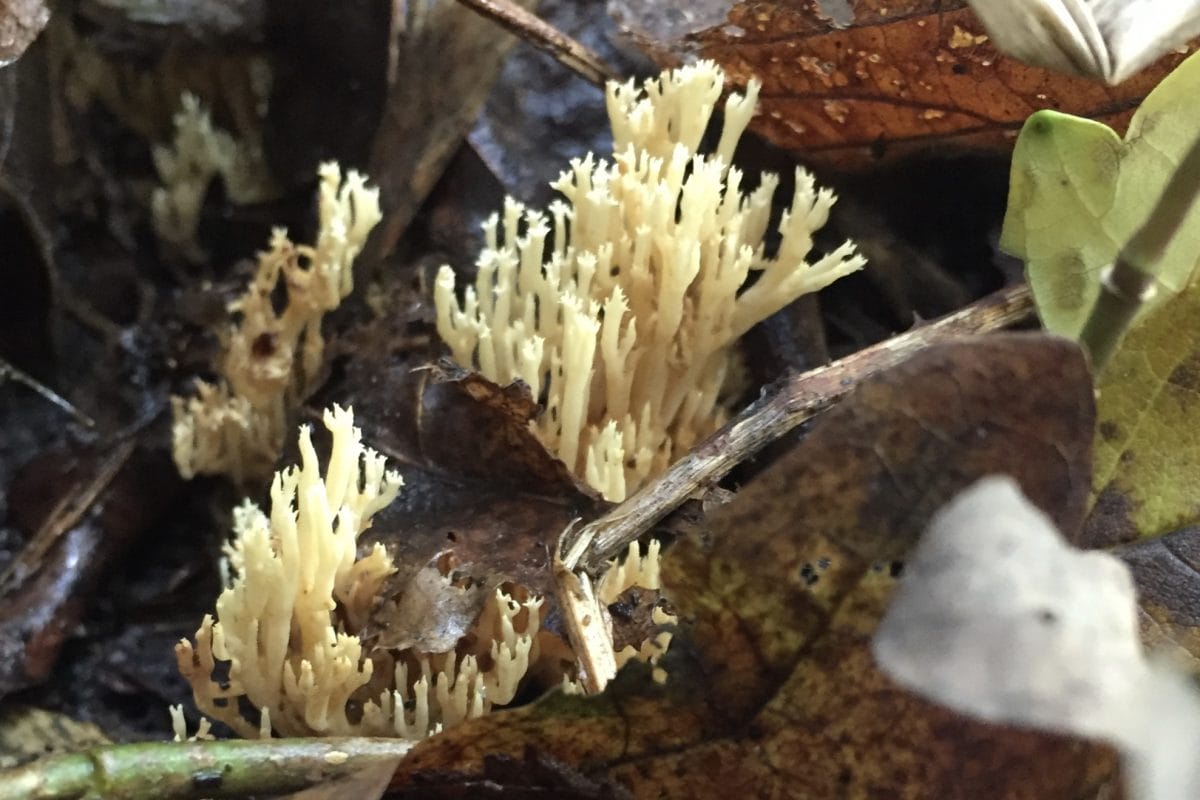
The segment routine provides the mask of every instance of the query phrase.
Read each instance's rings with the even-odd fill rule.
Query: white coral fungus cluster
[[[202,262],[206,256],[195,239],[204,197],[212,181],[219,176],[223,182],[230,201],[237,204],[260,202],[277,196],[278,190],[270,176],[260,142],[252,140],[239,140],[213,125],[209,113],[194,94],[185,93],[181,100],[181,108],[173,118],[175,133],[171,146],[155,146],[152,152],[155,168],[163,185],[154,191],[151,200],[152,224],[159,238],[175,247],[190,261]]]
[[[733,152],[754,111],[759,84],[752,80],[745,96],[731,94],[725,102],[722,133],[714,153],[701,155],[698,148],[723,89],[724,74],[713,62],[701,61],[644,83],[608,84],[607,101],[614,137],[613,161],[579,158],[552,184],[564,197],[542,214],[509,198],[502,213],[485,223],[487,245],[477,260],[478,276],[458,302],[454,270],[441,268],[435,292],[439,332],[460,365],[473,367],[495,382],[524,381],[548,406],[534,427],[545,445],[609,500],[620,500],[718,426],[727,413],[723,398],[735,368],[733,342],[750,328],[803,294],[820,289],[865,264],[849,242],[811,264],[806,259],[835,199],[831,191],[816,188],[811,174],[797,168],[792,202],[779,221],[777,253],[768,259],[765,243],[778,176],[764,173],[754,191],[742,193],[743,173],[730,165]]]
[[[307,427],[299,436],[300,465],[275,473],[269,514],[248,501],[235,512],[235,537],[227,553],[233,577],[216,602],[216,618],[206,615],[193,643],[183,639],[175,650],[180,671],[191,684],[198,709],[245,737],[280,735],[381,735],[420,739],[445,726],[485,713],[492,705],[510,702],[535,653],[541,600],[516,601],[497,590],[474,628],[480,653],[366,654],[357,635],[385,578],[395,569],[383,545],[377,544],[363,557],[357,557],[359,536],[370,526],[372,516],[398,496],[400,475],[386,469],[383,457],[363,445],[350,411],[336,408],[325,413],[325,424],[332,434],[331,453],[323,474]],[[386,662],[387,674],[375,675],[378,662]]]
[[[216,367],[224,379],[216,384],[199,381],[195,397],[172,397],[174,460],[185,479],[198,474],[225,474],[239,482],[268,477],[285,438],[288,414],[314,388],[325,350],[321,327],[323,316],[337,307],[353,288],[352,265],[373,227],[381,220],[377,189],[367,187],[363,176],[351,170],[343,180],[339,165],[328,162],[319,168],[319,233],[313,246],[293,244],[283,228],[274,229],[269,249],[259,254],[256,274],[244,295],[232,303],[229,310],[241,318],[225,332],[223,352]],[[286,306],[278,312],[272,300],[282,288],[286,295]]]

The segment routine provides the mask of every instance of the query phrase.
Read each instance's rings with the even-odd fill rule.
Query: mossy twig
[[[68,798],[116,800],[194,798],[229,798],[255,794],[274,794],[297,791],[327,780],[353,775],[366,768],[383,767],[390,761],[398,761],[413,744],[399,739],[341,738],[335,739],[223,740],[176,743],[143,743],[108,746],[73,754],[50,757],[0,772],[0,800],[64,800]]]

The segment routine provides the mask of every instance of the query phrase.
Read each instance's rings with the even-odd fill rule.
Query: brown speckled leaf
[[[1122,129],[1137,101],[1184,57],[1174,53],[1116,88],[1027,66],[998,53],[963,2],[931,0],[775,0],[729,3],[727,19],[713,25],[712,3],[685,37],[679,29],[668,29],[680,38],[649,41],[644,29],[639,41],[661,63],[674,63],[686,52],[718,61],[739,86],[755,75],[763,81],[760,110],[751,127],[776,144],[818,160],[853,166],[912,150],[956,145],[1007,150],[1026,117],[1038,109],[1049,108],[1098,119]],[[647,4],[623,2],[624,23],[637,29],[636,8]]]
[[[591,776],[617,780],[640,798],[746,797],[1033,798],[1081,798],[1112,778],[1113,753],[1080,741],[973,722],[913,696],[890,683],[873,665],[868,642],[892,591],[897,563],[934,510],[962,488],[987,473],[1008,472],[1067,530],[1079,527],[1087,493],[1093,411],[1090,381],[1083,358],[1073,343],[1047,336],[1017,334],[934,347],[863,385],[819,422],[807,438],[772,465],[712,517],[710,530],[679,543],[664,560],[664,581],[683,618],[667,660],[668,682],[660,688],[642,668],[625,669],[603,695],[587,699],[553,696],[534,706],[473,721],[419,745],[404,760],[394,782],[415,797],[451,797],[441,790],[481,774],[485,757],[499,753],[516,757],[531,746]]]

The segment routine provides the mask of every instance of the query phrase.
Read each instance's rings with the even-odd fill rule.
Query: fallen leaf
[[[1139,619],[1143,641],[1149,651],[1173,657],[1189,663],[1194,671],[1200,671],[1200,527],[1189,527],[1149,540],[1142,540],[1115,548],[1112,552],[1123,560],[1132,570],[1138,590]]]
[[[1124,140],[1103,124],[1050,111],[1034,113],[1022,129],[1013,156],[1010,193],[1000,247],[1025,261],[1027,274],[1043,323],[1049,330],[1066,335],[1078,335],[1099,292],[1100,270],[1114,260],[1119,250],[1145,220],[1200,129],[1200,108],[1189,100],[1200,92],[1200,57],[1190,57],[1151,91],[1134,115]],[[1200,209],[1198,205],[1187,217],[1157,265],[1160,303],[1187,284],[1200,259]]]
[[[281,796],[278,800],[339,800],[350,797],[360,800],[377,800],[384,795],[391,775],[400,759],[398,756],[355,770],[352,774],[344,775],[323,781],[316,785],[300,791]]]
[[[528,423],[540,410],[523,384],[502,387],[447,362],[428,364],[412,341],[403,341],[395,329],[407,330],[403,301],[397,301],[396,313],[361,327],[333,347],[354,354],[335,370],[341,374],[315,402],[318,407],[335,402],[352,403],[368,443],[388,458],[389,463],[406,481],[397,499],[375,517],[368,539],[386,544],[398,568],[383,587],[382,598],[362,638],[372,644],[446,642],[469,628],[494,588],[510,582],[547,599],[546,616],[553,612],[553,584],[549,556],[560,534],[573,520],[598,514],[603,502],[540,443]]]
[[[391,251],[470,129],[515,38],[499,30],[494,23],[459,3],[399,4],[392,13],[406,15],[404,19],[393,21],[393,25],[410,26],[394,51],[389,69],[390,83],[379,126],[372,139],[368,171],[380,189],[384,218],[364,255],[376,261]],[[518,6],[532,7],[532,0],[517,0]]]
[[[610,125],[605,106],[604,89],[563,68],[552,57],[523,42],[518,44],[504,61],[502,70],[468,138],[472,147],[504,187],[504,192],[534,207],[548,205],[557,195],[549,186],[573,158],[583,158],[588,152],[603,153],[612,151]],[[619,75],[635,75],[648,72],[643,59],[634,60],[632,49],[618,49],[613,20],[604,3],[582,3],[569,0],[543,0],[537,6],[537,16],[598,54]],[[488,211],[501,206],[497,201]],[[458,263],[471,263],[472,257]]]
[[[405,758],[392,786],[422,797],[453,797],[443,789],[482,775],[486,757],[502,754],[515,758],[531,747],[597,778],[617,780],[636,797],[867,797],[1076,798],[1086,796],[1112,777],[1112,752],[1068,738],[1027,732],[972,721],[914,697],[889,681],[874,666],[868,643],[895,584],[898,562],[936,508],[978,477],[997,472],[1011,475],[1066,529],[1076,529],[1082,518],[1092,431],[1092,394],[1085,363],[1075,345],[1045,335],[1002,335],[930,348],[896,368],[868,380],[819,422],[806,439],[768,468],[711,518],[711,528],[676,545],[664,560],[663,579],[683,621],[665,661],[667,683],[657,686],[643,667],[625,668],[604,694],[590,698],[551,696],[532,706],[476,720],[418,745]]]
[[[632,796],[623,785],[606,779],[592,778],[529,747],[521,759],[505,755],[484,756],[482,775],[465,777],[454,773],[425,775],[408,788],[387,795],[394,800],[409,798],[431,798],[473,800],[528,800],[532,798],[552,797],[556,800],[625,800]]]
[[[1099,547],[1162,534],[1200,521],[1200,430],[1195,423],[1200,412],[1200,287],[1193,286],[1158,308],[1129,332],[1098,379],[1097,426],[1092,506],[1081,541],[1085,546]]]
[[[0,697],[46,680],[56,664],[61,649],[85,611],[103,576],[124,557],[130,545],[168,512],[180,479],[164,465],[164,453],[136,447],[133,441],[114,443],[112,453],[78,460],[56,452],[26,467],[26,472],[15,480],[14,495],[24,494],[20,483],[49,478],[46,490],[57,502],[16,558],[0,576]],[[66,463],[79,471],[73,475],[66,471]]]
[[[639,41],[662,66],[692,55],[716,60],[739,87],[755,76],[763,81],[759,112],[750,127],[779,146],[804,153],[807,159],[853,167],[915,150],[957,146],[1007,150],[1028,115],[1045,107],[1123,125],[1135,103],[1183,57],[1173,54],[1116,88],[1028,66],[997,52],[979,21],[962,2],[927,0],[747,1],[729,4],[727,18],[717,21],[712,2],[687,25],[670,28],[672,38]],[[628,27],[639,29],[636,13],[647,4],[623,2],[621,19]]]

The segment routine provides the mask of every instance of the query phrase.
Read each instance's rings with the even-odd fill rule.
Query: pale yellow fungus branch
[[[329,162],[319,168],[319,234],[314,246],[293,244],[283,229],[274,230],[268,251],[259,254],[258,269],[245,293],[229,307],[240,319],[228,329],[218,367],[224,381],[213,385],[200,380],[195,397],[172,397],[174,457],[181,474],[188,479],[197,474],[226,474],[239,483],[268,476],[283,444],[289,412],[315,388],[325,350],[321,326],[324,315],[337,307],[353,288],[352,265],[372,228],[381,219],[377,189],[367,188],[364,177],[351,170],[343,180],[339,166]],[[273,299],[281,288],[286,292],[286,305],[277,312]]]
[[[468,637],[477,650],[465,653],[365,653],[358,635],[393,564],[386,550],[378,544],[360,558],[358,541],[375,514],[398,496],[400,476],[387,470],[383,457],[363,445],[350,411],[333,408],[323,419],[333,438],[323,473],[308,429],[302,427],[299,440],[300,465],[275,473],[268,514],[248,501],[234,511],[235,536],[227,552],[230,582],[216,602],[216,616],[205,616],[193,643],[183,639],[175,649],[180,670],[191,685],[200,712],[229,726],[241,736],[354,735],[396,736],[417,739],[512,701],[531,663],[536,662],[541,600],[532,598],[519,602],[498,589],[490,599]],[[374,676],[377,662],[388,667],[382,676]],[[246,716],[249,709],[257,710],[257,721]]]
[[[779,222],[779,251],[769,259],[764,242],[778,177],[764,174],[754,192],[741,192],[742,174],[729,160],[753,113],[759,86],[752,80],[745,96],[729,95],[717,152],[705,156],[696,152],[722,92],[724,74],[713,62],[701,61],[642,84],[609,84],[608,107],[616,144],[612,163],[589,156],[575,160],[553,185],[563,197],[542,214],[511,200],[484,225],[487,245],[479,257],[477,278],[458,300],[454,270],[443,266],[435,285],[439,333],[459,362],[502,384],[522,379],[547,406],[534,428],[547,448],[609,500],[619,501],[721,424],[729,411],[722,399],[735,371],[734,344],[750,327],[805,293],[815,291],[864,265],[849,241],[814,263],[807,262],[814,232],[826,222],[835,197],[799,168],[791,205]]]
[[[252,139],[240,140],[213,125],[209,113],[194,94],[186,93],[181,97],[181,107],[173,119],[175,134],[170,146],[158,145],[153,148],[152,155],[162,186],[154,191],[151,200],[152,224],[157,236],[193,262],[203,262],[206,256],[195,238],[204,197],[213,179],[220,177],[231,202],[238,204],[261,202],[278,196],[278,188],[270,176],[260,142]]]

